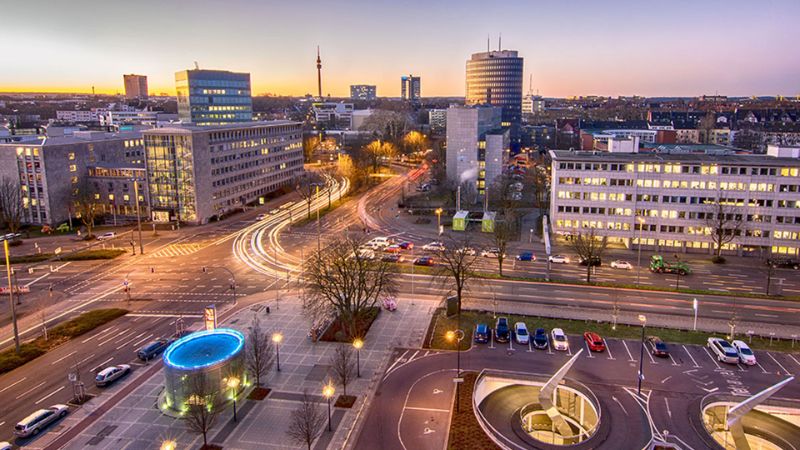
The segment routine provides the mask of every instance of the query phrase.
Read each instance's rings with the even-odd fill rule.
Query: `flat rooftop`
[[[659,152],[623,153],[614,153],[599,151],[584,151],[550,150],[553,161],[608,162],[641,162],[662,163],[666,162],[677,163],[692,163],[743,164],[773,166],[800,166],[800,158],[775,157],[767,155],[735,154],[674,153]]]
[[[210,132],[230,130],[251,129],[266,127],[270,127],[286,125],[302,125],[301,122],[286,120],[271,120],[269,121],[262,121],[242,122],[219,125],[200,126],[191,124],[174,124],[167,127],[144,130],[144,134],[173,134],[177,132]]]

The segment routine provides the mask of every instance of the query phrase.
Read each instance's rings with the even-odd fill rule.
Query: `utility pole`
[[[15,303],[14,305],[13,286],[11,280],[11,270],[8,240],[4,239],[3,242],[5,254],[6,265],[9,293],[10,308],[11,312],[15,345],[15,351],[18,355],[20,351],[20,344],[16,314]]]
[[[140,251],[140,255],[144,255],[142,236],[141,218],[140,209],[139,199],[138,180],[134,178],[135,203],[136,207],[137,217],[137,223],[139,243]]]

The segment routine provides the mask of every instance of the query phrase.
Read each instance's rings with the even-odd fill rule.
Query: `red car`
[[[605,343],[601,336],[595,332],[591,332],[587,331],[583,335],[589,349],[594,352],[603,352],[605,349]]]
[[[386,247],[384,250],[385,253],[397,253],[401,252],[402,248],[398,245],[394,244]]]

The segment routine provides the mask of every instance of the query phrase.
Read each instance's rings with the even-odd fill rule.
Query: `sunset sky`
[[[322,48],[324,94],[348,96],[350,84],[377,84],[379,96],[399,96],[401,75],[411,73],[422,77],[422,96],[464,95],[464,63],[472,52],[485,51],[488,34],[495,49],[500,32],[504,49],[517,49],[525,59],[525,92],[532,73],[534,89],[547,96],[598,95],[693,96],[702,94],[749,95],[800,95],[800,25],[800,0],[727,1],[693,0],[668,2],[575,0],[571,1],[508,0],[503,2],[480,0],[439,1],[435,0],[355,1],[186,0],[88,1],[0,0],[0,37],[6,55],[0,63],[0,91],[90,92],[93,85],[101,93],[123,92],[123,73],[147,74],[151,93],[174,93],[174,72],[192,67],[197,60],[201,68],[250,72],[254,94],[299,95],[316,92],[315,54],[317,44]]]

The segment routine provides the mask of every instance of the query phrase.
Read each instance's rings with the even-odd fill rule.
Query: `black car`
[[[533,346],[538,349],[546,349],[548,346],[548,338],[546,330],[543,328],[537,328],[534,335],[533,342]]]
[[[647,341],[648,347],[652,355],[660,357],[669,357],[669,350],[667,344],[662,341],[659,337],[655,336],[648,336]]]
[[[580,260],[580,265],[587,266],[594,266],[598,267],[601,266],[602,262],[601,263],[601,258],[596,256],[592,256],[594,257],[587,258],[581,257]]]
[[[477,343],[487,343],[489,340],[489,330],[487,324],[476,324],[476,328],[474,334],[474,341]]]
[[[381,261],[386,262],[399,263],[403,261],[403,257],[401,255],[395,254],[386,254],[381,257]]]
[[[768,260],[767,264],[774,268],[791,268],[795,270],[800,269],[800,261],[789,258],[772,258]]]
[[[510,336],[510,332],[508,324],[508,321],[506,317],[499,317],[497,320],[495,330],[495,340],[501,343],[505,343],[509,342]]]
[[[165,350],[169,346],[170,342],[164,339],[159,339],[151,342],[142,347],[137,353],[138,358],[143,361],[147,361],[157,356]]]

